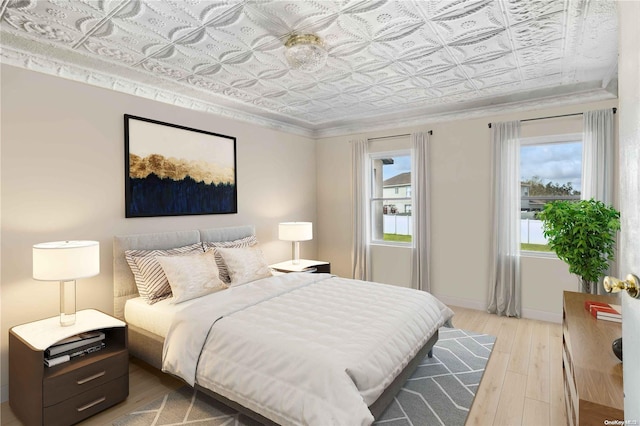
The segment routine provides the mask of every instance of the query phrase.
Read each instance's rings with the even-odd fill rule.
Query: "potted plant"
[[[620,228],[620,213],[614,208],[594,199],[575,201],[556,201],[548,203],[538,217],[543,221],[543,232],[549,243],[550,248],[556,253],[558,257],[569,265],[569,271],[579,276],[581,280],[583,292],[591,293],[592,286],[597,284],[609,267],[608,262],[614,260],[615,237]]]

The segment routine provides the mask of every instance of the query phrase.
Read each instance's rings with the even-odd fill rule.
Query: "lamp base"
[[[76,321],[76,315],[75,313],[71,314],[60,313],[60,325],[64,327],[74,325]]]
[[[76,280],[70,281],[60,281],[60,325],[64,327],[75,324],[76,318]]]
[[[292,263],[293,265],[297,265],[300,264],[300,245],[299,241],[295,241],[292,245],[293,256]]]

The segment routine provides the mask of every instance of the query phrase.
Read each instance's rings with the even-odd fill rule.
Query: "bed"
[[[232,242],[255,236],[253,226],[234,227],[131,235],[114,237],[114,316],[128,322],[130,354],[155,367],[178,377],[195,388],[264,424],[368,424],[380,416],[438,339],[438,328],[450,320],[453,312],[427,293],[380,284],[346,279],[326,274],[284,274],[259,279],[215,293],[176,304],[167,298],[151,305],[142,300],[124,253],[129,250],[165,250],[197,244]],[[373,350],[371,344],[374,340],[385,341]],[[413,312],[408,320],[404,318],[406,312]]]

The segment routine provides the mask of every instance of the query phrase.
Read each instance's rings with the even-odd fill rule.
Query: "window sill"
[[[554,259],[558,259],[558,257],[555,252],[547,252],[533,251],[523,250],[519,253],[521,257],[542,258]]]
[[[413,248],[413,244],[411,243],[402,242],[386,241],[374,241],[370,242],[371,247],[372,246],[377,246],[396,247],[409,248]]]

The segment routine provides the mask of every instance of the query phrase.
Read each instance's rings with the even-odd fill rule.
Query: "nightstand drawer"
[[[128,374],[82,393],[52,406],[44,408],[44,413],[43,424],[49,426],[59,425],[64,426],[76,423],[103,410],[124,400],[128,395]]]
[[[68,365],[63,365],[51,368],[64,368],[46,377],[43,383],[43,407],[48,407],[70,398],[74,396],[128,374],[128,350],[123,350],[109,353],[106,348],[104,353],[98,353],[87,356],[86,360],[72,360]]]

